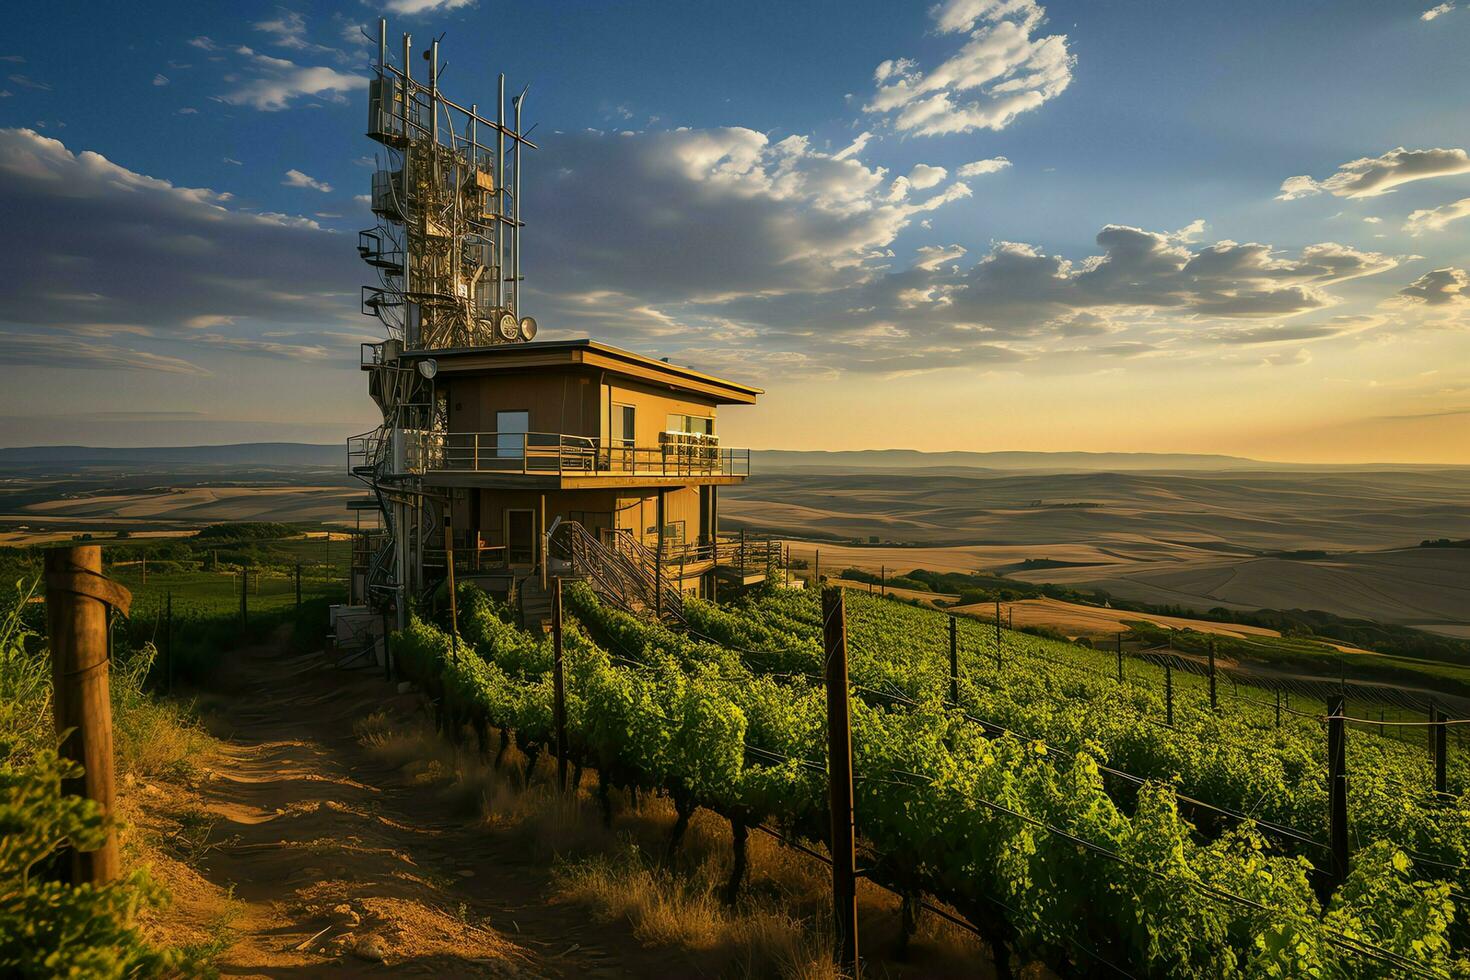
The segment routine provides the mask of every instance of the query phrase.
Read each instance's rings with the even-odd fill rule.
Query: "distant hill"
[[[146,467],[156,465],[192,465],[216,467],[230,466],[269,467],[326,466],[346,468],[344,444],[245,443],[223,445],[164,447],[130,447],[44,446],[0,448],[0,468],[34,468],[40,466],[58,466],[79,467],[105,466]]]
[[[753,453],[753,467],[760,471],[845,469],[924,470],[946,469],[1035,470],[1076,472],[1134,470],[1229,470],[1293,468],[1301,464],[1269,463],[1236,456],[1174,453],[1008,452],[972,452],[964,451],[930,452],[902,449],[883,450],[821,451],[760,450]]]

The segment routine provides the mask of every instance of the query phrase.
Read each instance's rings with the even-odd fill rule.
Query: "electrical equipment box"
[[[378,141],[395,145],[403,141],[402,122],[402,88],[394,76],[386,75],[369,82],[369,107],[368,136]]]

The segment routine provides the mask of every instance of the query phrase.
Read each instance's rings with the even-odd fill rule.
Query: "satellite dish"
[[[537,332],[537,324],[534,318],[528,316],[521,319],[519,326],[521,336],[524,340],[529,341],[534,340]]]
[[[505,313],[498,319],[498,330],[503,339],[509,341],[517,339],[519,332],[519,326],[515,316],[510,313]]]
[[[427,358],[418,362],[418,372],[426,379],[432,379],[436,376],[438,368],[437,361],[431,358]]]

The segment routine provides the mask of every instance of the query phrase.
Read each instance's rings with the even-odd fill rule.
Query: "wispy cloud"
[[[339,102],[345,101],[344,94],[366,86],[367,78],[341,72],[325,66],[300,66],[288,60],[261,54],[246,46],[239,46],[234,51],[247,59],[247,66],[253,75],[220,98],[228,104],[248,106],[263,111],[280,111],[288,108],[297,100],[307,95]]]
[[[962,165],[957,172],[959,177],[968,178],[996,173],[1012,166],[1011,162],[1004,156],[978,160]]]
[[[899,132],[929,136],[986,129],[1002,130],[1019,115],[1034,110],[1062,93],[1070,85],[1075,58],[1068,51],[1066,35],[1034,36],[1045,19],[1045,10],[1032,0],[946,0],[931,10],[941,34],[968,33],[968,40],[954,53],[926,73],[913,58],[895,58],[880,63],[875,70],[876,91],[863,107],[865,112],[885,116]]]
[[[162,87],[170,84],[170,79],[160,73],[156,73],[153,78],[151,84],[156,87]]]
[[[1446,306],[1470,301],[1470,275],[1464,268],[1446,267],[1425,274],[1399,291],[1400,295],[1432,307]]]
[[[1325,192],[1337,197],[1364,198],[1382,195],[1403,184],[1424,179],[1470,172],[1470,155],[1462,148],[1447,149],[1443,148],[1412,150],[1399,147],[1377,157],[1365,157],[1342,164],[1334,174],[1319,181],[1307,175],[1293,176],[1282,183],[1276,200],[1288,201]]]
[[[474,0],[387,0],[386,7],[388,12],[404,15],[419,15],[423,14],[445,12],[473,5]]]
[[[1470,196],[1435,208],[1416,210],[1410,213],[1403,227],[1404,230],[1415,236],[1429,232],[1440,231],[1453,222],[1470,216]]]
[[[327,182],[316,179],[296,169],[289,169],[285,175],[285,179],[281,182],[283,186],[312,189],[324,193],[331,192],[332,188]]]
[[[24,74],[15,73],[8,75],[8,80],[22,88],[38,91],[52,91],[52,86],[48,83],[33,79]]]
[[[1429,22],[1451,12],[1455,9],[1455,2],[1445,2],[1437,5],[1424,11],[1420,16],[1421,21]]]

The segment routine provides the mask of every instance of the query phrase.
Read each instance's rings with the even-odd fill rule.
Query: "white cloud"
[[[1399,290],[1399,294],[1417,302],[1430,306],[1445,306],[1470,301],[1470,274],[1464,269],[1453,266],[1434,270],[1421,276],[1409,285]]]
[[[214,51],[218,50],[218,45],[210,37],[201,35],[191,39],[186,43],[192,46],[205,51]]]
[[[351,252],[303,219],[237,210],[228,192],[183,187],[127,169],[92,151],[72,152],[60,142],[26,129],[0,129],[0,211],[27,231],[27,248],[11,257],[11,274],[0,279],[1,334],[26,337],[27,349],[39,357],[56,338],[95,338],[79,355],[96,365],[188,373],[201,373],[169,352],[147,350],[153,344],[201,344],[199,330],[229,327],[244,340],[262,326],[340,324],[357,319],[352,298],[362,273]]]
[[[1445,2],[1437,5],[1424,11],[1420,16],[1421,21],[1429,22],[1434,20],[1441,16],[1449,13],[1455,9],[1455,2]]]
[[[926,74],[913,59],[901,58],[884,61],[874,70],[876,89],[863,111],[888,117],[896,130],[921,136],[968,132],[979,129],[1003,130],[1020,114],[1031,111],[1059,95],[1069,86],[1075,59],[1068,52],[1066,35],[1032,36],[1045,19],[1045,10],[1032,0],[948,0],[931,10],[941,33],[971,32],[961,48]]]
[[[332,188],[330,184],[316,179],[296,169],[289,169],[285,175],[286,179],[281,182],[283,186],[298,188],[307,188],[326,193],[331,192]]]
[[[176,111],[176,114],[181,115],[193,115],[198,114],[198,109],[193,107],[182,107]]]
[[[160,73],[156,73],[152,80],[152,85],[158,87],[166,86],[171,83],[168,78]]]
[[[474,0],[388,0],[385,5],[388,12],[405,15],[414,15],[444,12],[469,6],[473,4]]]
[[[227,156],[221,158],[223,163],[235,166],[241,166],[243,165],[242,161]]]
[[[932,272],[944,265],[956,262],[966,254],[968,250],[957,244],[946,246],[921,246],[916,250],[920,258],[915,264],[917,268]]]
[[[247,58],[253,76],[245,80],[232,91],[219,98],[230,105],[246,105],[262,111],[278,111],[288,108],[293,101],[303,96],[318,96],[334,101],[345,101],[343,93],[367,86],[366,77],[343,73],[327,67],[299,66],[290,61],[261,54],[241,45],[235,52]]]
[[[859,155],[872,138],[872,132],[864,131],[858,136],[846,147],[832,156],[833,160],[842,160]]]
[[[947,170],[942,167],[920,164],[916,164],[911,170],[907,177],[910,188],[917,190],[925,190],[938,185],[947,177]]]
[[[338,53],[335,49],[309,41],[306,36],[307,32],[305,19],[300,13],[282,8],[277,11],[276,17],[252,24],[255,29],[270,36],[271,42],[280,47],[294,50]]]
[[[1367,198],[1390,192],[1393,188],[1412,181],[1470,172],[1470,155],[1463,149],[1443,149],[1409,150],[1399,147],[1378,157],[1357,159],[1341,165],[1336,173],[1320,181],[1306,175],[1293,176],[1282,183],[1276,200],[1290,200],[1325,192],[1339,197],[1354,198]]]
[[[962,178],[968,178],[996,173],[1011,166],[1011,162],[1005,156],[979,160],[965,164],[959,168],[957,175]]]
[[[1403,229],[1413,235],[1417,236],[1423,233],[1442,230],[1452,222],[1470,216],[1470,196],[1432,209],[1421,209],[1413,211],[1406,220]]]

